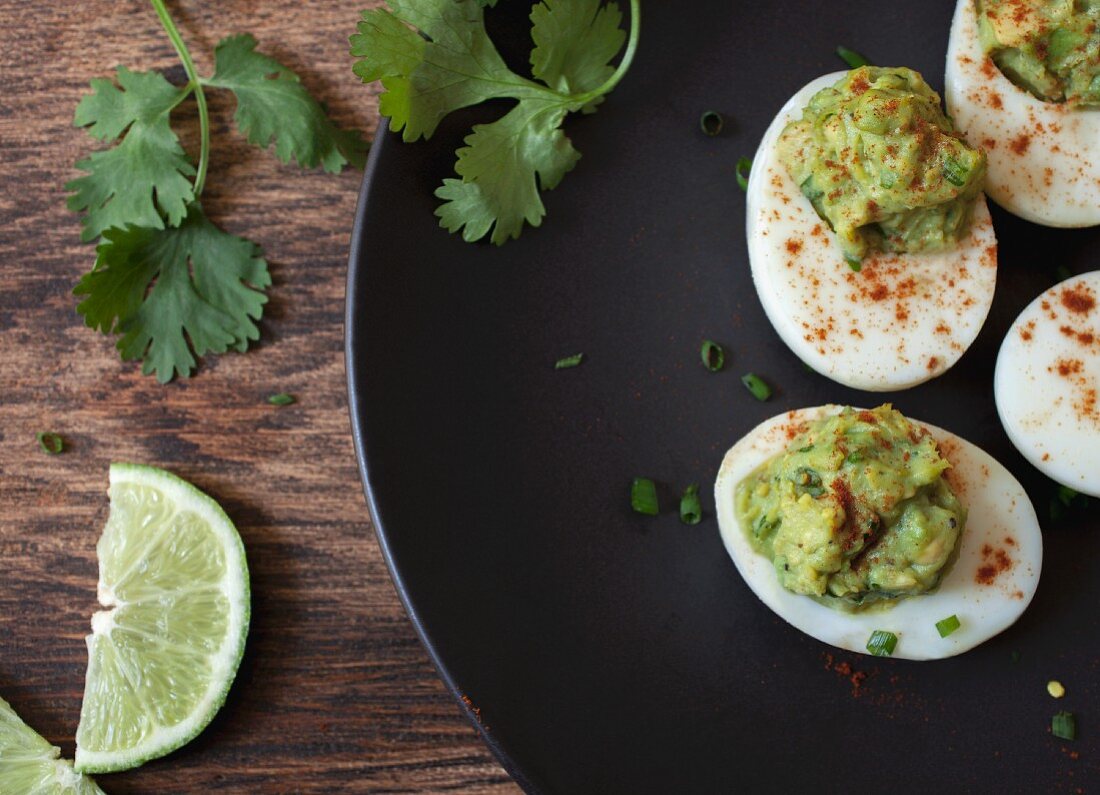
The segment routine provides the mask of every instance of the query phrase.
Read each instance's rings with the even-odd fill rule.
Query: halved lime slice
[[[6,701],[0,698],[0,791],[6,795],[104,795],[101,789],[88,777],[75,772],[70,761],[60,759],[60,749],[51,745],[22,721]]]
[[[178,748],[196,736],[208,724],[225,699],[243,653],[249,622],[249,580],[243,544],[231,521],[217,503],[184,480],[156,468],[128,464],[113,464],[110,469],[110,514],[97,548],[99,563],[98,601],[107,609],[93,614],[84,699],[76,739],[76,771],[111,772],[132,768]]]

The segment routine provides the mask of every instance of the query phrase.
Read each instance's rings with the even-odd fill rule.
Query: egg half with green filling
[[[911,69],[865,69],[824,75],[802,88],[780,109],[765,134],[753,161],[747,188],[747,240],[754,285],[767,316],[781,339],[810,368],[844,385],[873,392],[913,387],[946,371],[962,356],[981,330],[993,299],[998,245],[980,187],[985,160],[958,138],[938,107],[939,99]],[[805,136],[811,134],[830,149],[826,151]]]
[[[1100,3],[1051,3],[1040,0],[1014,0],[1010,3],[991,0],[959,0],[951,28],[945,74],[945,103],[958,128],[986,151],[988,160],[987,195],[1006,210],[1029,221],[1053,227],[1085,227],[1100,224],[1100,34],[1096,28],[1100,15]]]
[[[908,419],[909,432],[884,443],[878,428],[892,412],[887,406],[870,411],[827,405],[786,412],[757,425],[726,453],[714,486],[718,521],[723,543],[746,583],[761,601],[794,627],[829,645],[854,652],[873,653],[872,635],[878,631],[894,639],[891,656],[915,660],[950,657],[969,650],[1015,623],[1034,596],[1042,567],[1042,538],[1036,514],[1022,486],[1002,465],[978,447],[947,430]],[[815,469],[803,465],[813,446],[829,441],[823,435],[831,420],[847,420],[845,449],[830,448],[821,454],[833,462]],[[755,513],[746,507],[745,489],[766,500],[784,487],[790,492],[780,512],[767,504]],[[891,474],[885,459],[914,463],[911,469]],[[882,493],[878,503],[866,503],[861,496],[868,488]],[[759,541],[762,533],[773,533],[768,555]],[[793,525],[779,541],[783,520]],[[859,527],[852,539],[844,534]]]

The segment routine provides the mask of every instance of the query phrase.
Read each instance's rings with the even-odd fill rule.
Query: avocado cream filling
[[[837,236],[845,258],[855,266],[869,251],[916,252],[951,249],[968,231],[972,207],[982,189],[986,164],[984,153],[967,145],[941,110],[940,99],[916,71],[905,68],[863,67],[853,70],[834,85],[817,92],[803,110],[802,118],[786,126],[777,145],[779,157],[796,183]]]
[[[1065,103],[1078,108],[1100,108],[1100,0],[977,0],[980,41],[983,47],[1003,73],[1014,83],[1044,101]]]
[[[932,437],[887,404],[870,411],[850,409],[815,422],[792,442],[786,451],[766,462],[737,486],[734,503],[738,520],[754,549],[772,561],[781,585],[788,590],[816,598],[832,607],[854,610],[876,602],[926,593],[937,587],[953,555],[967,515],[943,475],[950,466]]]

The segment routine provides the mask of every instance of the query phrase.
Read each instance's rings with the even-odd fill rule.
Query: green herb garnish
[[[684,491],[680,503],[680,519],[684,524],[693,525],[697,524],[701,521],[702,515],[701,502],[698,494],[699,488],[698,484],[691,484]]]
[[[383,81],[379,110],[407,143],[432,136],[441,120],[453,111],[493,99],[507,98],[518,101],[505,115],[493,123],[476,125],[457,153],[456,172],[459,178],[447,178],[434,194],[445,202],[436,210],[441,226],[471,242],[490,234],[492,242],[498,245],[519,236],[525,222],[537,227],[546,213],[538,191],[555,188],[581,157],[560,127],[568,112],[591,113],[622,78],[633,60],[639,34],[639,0],[630,0],[631,27],[624,54],[617,68],[610,64],[628,37],[619,26],[623,16],[616,2],[601,6],[599,0],[557,0],[540,3],[531,10],[533,49],[529,58],[534,81],[513,72],[504,62],[485,30],[483,7],[488,0],[391,0],[390,7],[365,10],[351,41],[351,54],[357,58],[353,71],[365,82]]]
[[[337,128],[291,70],[255,50],[256,40],[247,34],[223,38],[214,51],[215,74],[202,78],[163,0],[150,0],[183,65],[189,82],[175,87],[158,72],[135,72],[119,66],[115,80],[101,78],[91,81],[92,91],[77,105],[74,121],[95,139],[116,144],[76,163],[86,174],[68,183],[70,209],[83,212],[82,240],[98,241],[96,263],[75,287],[74,294],[85,297],[76,308],[90,328],[122,336],[117,345],[123,360],[143,360],[142,373],[155,373],[159,382],[190,375],[199,356],[231,350],[244,351],[259,335],[257,324],[267,300],[265,290],[271,283],[266,263],[255,243],[225,232],[206,218],[200,203],[210,161],[210,120],[205,91],[225,88],[236,96],[236,125],[249,142],[265,149],[273,143],[278,159],[337,173],[347,164],[362,166],[366,145],[359,134]],[[199,126],[199,157],[195,167],[171,125],[171,113],[190,97],[195,100]]]
[[[847,64],[850,69],[854,69],[863,66],[870,65],[870,61],[864,56],[859,53],[844,46],[837,46],[835,53]]]
[[[41,450],[47,454],[54,455],[62,453],[64,449],[64,440],[60,435],[54,432],[38,432],[36,435],[37,442]]]
[[[849,266],[852,271],[856,272],[860,272],[862,267],[861,260],[857,258],[845,255],[845,260]]]
[[[700,354],[702,362],[706,368],[712,372],[717,372],[723,369],[724,365],[724,350],[720,344],[710,340],[704,340],[701,345]]]
[[[277,406],[284,406],[296,403],[296,399],[293,395],[286,393],[277,393],[268,396],[267,401],[269,404]]]
[[[584,357],[584,353],[578,353],[557,360],[554,365],[555,369],[565,369],[575,367],[582,363]]]
[[[1070,740],[1074,740],[1076,736],[1076,725],[1073,713],[1061,711],[1052,716],[1051,731],[1054,736],[1061,739]]]
[[[866,648],[869,653],[875,656],[891,656],[896,647],[898,639],[894,633],[887,631],[879,630],[875,630],[871,635],[867,643]]]
[[[634,478],[631,487],[631,505],[634,511],[645,515],[656,516],[659,512],[659,507],[655,483],[651,480],[646,478]]]
[[[736,180],[738,185],[743,191],[747,191],[748,187],[748,181],[752,165],[752,159],[747,157],[742,157],[738,159],[735,168]]]
[[[718,136],[722,131],[724,124],[724,120],[722,115],[716,111],[708,110],[703,113],[700,118],[700,128],[704,134],[711,137]]]
[[[957,615],[952,615],[936,623],[935,626],[941,638],[946,638],[960,628],[961,625]]]
[[[968,170],[962,166],[954,159],[950,157],[946,157],[943,162],[943,172],[946,180],[953,185],[960,187],[966,184],[967,180]]]
[[[762,401],[768,400],[772,394],[772,390],[770,386],[759,377],[752,373],[746,373],[741,379],[744,385],[757,400]]]

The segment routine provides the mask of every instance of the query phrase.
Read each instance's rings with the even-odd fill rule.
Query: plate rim
[[[357,466],[372,526],[392,583],[421,644],[440,678],[466,719],[515,783],[528,793],[538,791],[500,739],[489,733],[478,717],[473,704],[467,699],[427,633],[393,557],[384,523],[381,518],[365,438],[365,422],[360,419],[361,396],[357,384],[361,371],[368,369],[357,364],[354,318],[359,309],[359,293],[368,268],[366,264],[367,249],[364,227],[382,153],[394,145],[397,133],[391,133],[388,117],[380,116],[368,157],[357,199],[349,247],[345,292],[344,325],[343,341],[348,410]]]

